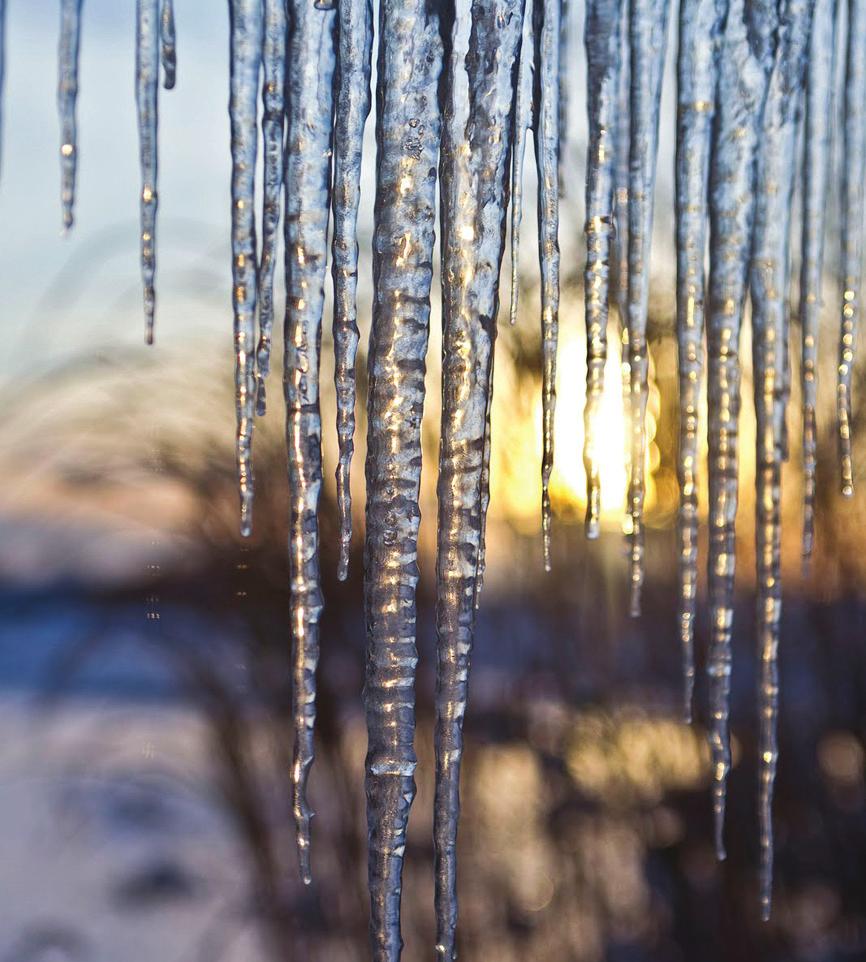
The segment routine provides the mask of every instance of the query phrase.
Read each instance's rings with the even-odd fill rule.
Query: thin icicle
[[[284,335],[284,383],[290,502],[290,552],[294,751],[292,772],[293,802],[301,874],[305,884],[311,881],[310,844],[310,821],[313,814],[306,796],[307,783],[314,756],[314,727],[316,711],[316,671],[319,653],[319,622],[323,606],[320,578],[318,525],[318,505],[322,482],[321,424],[319,400],[319,373],[330,200],[333,98],[336,16],[333,10],[321,10],[306,0],[293,0],[289,15],[293,27],[287,60],[292,66],[287,89],[287,138],[284,167],[286,299]]]
[[[629,32],[631,52],[630,113],[630,151],[628,267],[628,311],[631,418],[630,426],[632,435],[629,495],[631,534],[630,612],[633,617],[640,615],[641,593],[644,573],[643,544],[644,463],[646,444],[645,420],[648,391],[648,361],[646,332],[649,290],[653,203],[658,141],[659,114],[670,0],[630,0]]]
[[[866,202],[864,183],[866,176],[866,0],[848,0],[848,30],[844,103],[844,136],[842,184],[842,244],[841,267],[843,279],[843,301],[840,330],[837,382],[837,414],[842,494],[847,497],[853,496],[852,425],[852,385],[855,345],[859,318],[862,280],[864,213]]]
[[[707,325],[709,512],[709,543],[708,576],[711,628],[707,665],[710,689],[710,744],[712,757],[714,830],[717,858],[725,858],[724,831],[727,781],[730,765],[729,710],[736,536],[735,529],[738,498],[738,460],[740,393],[739,341],[746,293],[754,211],[755,163],[759,129],[768,76],[765,38],[772,28],[768,15],[752,4],[747,15],[744,0],[730,0],[720,55],[710,177],[710,268]]]
[[[599,536],[600,502],[600,440],[604,427],[600,419],[606,359],[609,294],[609,272],[615,196],[616,154],[616,123],[618,107],[620,63],[622,51],[621,28],[624,0],[588,0],[584,36],[587,60],[588,140],[586,171],[586,217],[585,314],[587,349],[586,399],[584,413],[585,436],[583,455],[587,484],[586,536],[593,540]]]
[[[789,274],[790,223],[795,171],[797,128],[814,0],[788,0],[778,30],[777,49],[765,104],[757,163],[755,215],[750,274],[752,308],[754,392],[757,428],[756,441],[756,518],[757,636],[761,663],[760,686],[760,778],[759,811],[761,860],[760,887],[762,917],[766,920],[770,915],[773,859],[772,804],[777,755],[778,674],[777,657],[782,599],[781,570],[781,469],[784,445],[786,347],[789,323],[787,297]]]
[[[61,0],[61,15],[58,63],[59,73],[57,98],[61,132],[61,196],[63,228],[66,232],[73,226],[78,150],[76,109],[78,90],[79,54],[82,0]]]
[[[629,95],[630,84],[629,3],[623,2],[620,27],[621,45],[617,100],[617,115],[615,133],[615,179],[613,253],[614,276],[613,281],[618,320],[623,424],[623,460],[625,476],[630,477],[631,451],[630,406],[630,370],[628,360],[628,240],[630,111]],[[628,519],[628,505],[626,505],[626,518]]]
[[[262,242],[258,282],[259,339],[256,355],[256,396],[257,414],[262,417],[266,412],[266,380],[269,373],[272,333],[274,319],[273,282],[276,263],[276,244],[280,217],[281,195],[283,180],[283,142],[285,122],[285,91],[286,47],[288,36],[287,12],[285,0],[264,0],[264,37],[262,53],[263,78],[262,91],[263,193],[262,218]]]
[[[494,378],[494,358],[491,357],[490,371],[488,388],[483,455],[483,464],[481,478],[481,520],[480,541],[478,555],[476,588],[475,593],[475,608],[478,609],[486,571],[486,542],[487,514],[490,498],[491,456],[492,449],[491,430]]]
[[[373,33],[373,14],[371,0],[338,0],[338,32],[337,89],[334,135],[334,225],[332,270],[334,286],[333,336],[335,355],[334,377],[337,401],[337,427],[339,454],[336,478],[340,531],[339,580],[347,578],[352,532],[352,507],[350,472],[354,446],[355,414],[355,365],[359,336],[357,321],[357,302],[358,252],[357,227],[364,128],[371,106],[370,82]]]
[[[417,549],[425,361],[428,340],[435,217],[436,173],[440,128],[438,88],[443,56],[438,7],[423,0],[381,0],[377,92],[377,167],[373,258],[375,295],[368,361],[369,382],[366,475],[365,604],[367,651],[364,697],[368,734],[366,777],[372,953],[373,962],[396,962],[401,954],[400,911],[401,881],[408,818],[415,791],[414,682],[417,659],[415,591],[418,579]]]
[[[551,511],[549,483],[553,465],[554,449],[553,431],[556,395],[555,390],[560,282],[559,219],[559,96],[560,0],[541,0],[534,9],[536,53],[534,136],[538,184],[538,222],[541,283],[542,389],[542,527],[544,568],[551,570]]]
[[[157,139],[160,26],[157,0],[136,0],[136,100],[138,123],[140,163],[142,185],[140,200],[140,252],[145,318],[145,342],[152,345],[154,334],[155,295],[154,282],[156,261],[155,250],[155,237],[158,200],[157,185],[158,149]]]
[[[3,125],[3,102],[5,71],[5,29],[6,7],[6,0],[0,0],[0,169],[2,169],[2,147]]]
[[[160,17],[161,59],[164,75],[163,85],[166,90],[174,89],[176,82],[177,59],[176,50],[176,35],[173,0],[163,0]]]
[[[513,326],[517,320],[519,301],[519,242],[522,217],[523,177],[527,132],[533,125],[533,68],[535,46],[533,20],[533,10],[534,0],[526,0],[519,60],[518,76],[515,91],[514,130],[514,144],[512,154],[511,210],[511,288],[510,321]]]
[[[434,807],[436,953],[438,960],[456,960],[457,887],[456,882],[456,842],[460,806],[459,785],[465,715],[483,538],[486,456],[490,442],[489,420],[493,357],[499,302],[499,276],[504,251],[511,133],[513,125],[515,63],[522,32],[522,0],[457,0],[441,149],[442,283],[443,317],[442,386],[443,397],[438,489],[436,753],[436,781]]]
[[[263,24],[261,0],[229,0],[231,28],[230,41],[231,72],[229,110],[231,129],[232,176],[231,182],[232,244],[232,299],[234,312],[235,376],[235,397],[237,424],[236,449],[240,501],[240,530],[245,537],[251,535],[254,486],[252,459],[252,443],[255,407],[255,319],[257,284],[255,213],[255,174],[257,147],[257,114],[256,101],[261,63]]]
[[[816,0],[808,61],[804,148],[802,248],[799,313],[802,332],[802,359],[801,370],[803,405],[803,438],[804,502],[802,552],[804,567],[808,565],[813,551],[817,448],[816,425],[817,391],[817,351],[822,302],[822,285],[827,194],[833,121],[833,83],[836,73],[835,63],[837,0]]]
[[[698,409],[703,368],[705,273],[704,265],[707,239],[708,183],[710,145],[716,88],[719,35],[728,0],[682,0],[679,23],[676,183],[677,310],[680,421],[678,467],[680,499],[677,530],[678,546],[679,607],[678,616],[683,664],[685,719],[691,722],[695,673],[693,640],[697,597],[698,544]]]

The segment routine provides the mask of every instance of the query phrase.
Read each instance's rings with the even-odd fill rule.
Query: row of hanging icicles
[[[442,416],[438,493],[436,763],[434,827],[438,958],[455,959],[456,897],[455,855],[463,720],[477,600],[483,576],[485,519],[488,502],[493,357],[509,197],[511,201],[511,321],[517,313],[517,250],[525,140],[532,129],[537,167],[543,387],[542,519],[545,565],[549,568],[552,437],[559,289],[558,205],[564,0],[380,0],[379,11],[373,316],[369,352],[365,582],[367,641],[365,704],[369,738],[366,772],[373,958],[399,958],[401,871],[414,784],[415,600],[423,401],[438,180],[440,195],[443,356]],[[773,851],[771,809],[777,750],[781,463],[787,456],[785,417],[791,379],[788,354],[792,195],[798,186],[802,199],[799,321],[802,327],[804,558],[812,551],[816,460],[817,343],[821,310],[826,200],[834,124],[837,24],[847,22],[841,133],[841,316],[837,379],[837,418],[843,495],[852,494],[851,385],[861,279],[866,158],[866,0],[849,0],[846,19],[832,0],[680,0],[677,68],[676,233],[680,406],[679,613],[687,719],[693,698],[697,560],[698,406],[705,364],[708,378],[710,647],[708,657],[716,846],[720,859],[731,748],[728,728],[738,483],[739,343],[746,296],[751,300],[756,441],[757,632],[760,649],[760,900],[764,918],[770,913]],[[284,376],[291,507],[291,610],[294,732],[293,801],[302,876],[310,881],[310,811],[305,790],[312,760],[321,594],[317,515],[322,469],[318,376],[330,216],[341,533],[339,577],[346,578],[351,534],[350,466],[354,431],[358,214],[363,133],[369,111],[374,12],[370,0],[230,0],[233,303],[236,356],[237,456],[243,533],[251,531],[253,500],[252,441],[255,416],[265,411],[272,327],[276,237],[283,218],[286,296]],[[584,456],[588,486],[587,537],[599,536],[599,429],[609,305],[616,302],[629,364],[631,611],[638,615],[642,582],[648,291],[660,101],[670,10],[669,0],[586,0],[585,27],[589,129],[586,181],[585,307],[588,357]],[[166,89],[174,86],[176,69],[173,0],[137,0],[136,86],[141,158],[141,253],[147,341],[153,340],[159,61]],[[75,116],[81,0],[61,0],[59,75],[63,223],[72,225],[77,154]],[[254,205],[259,115],[265,171],[259,249]],[[804,126],[802,166],[796,150],[801,122]]]

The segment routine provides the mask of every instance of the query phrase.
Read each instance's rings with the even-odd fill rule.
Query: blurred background
[[[315,883],[306,891],[298,880],[289,808],[290,724],[286,471],[279,403],[256,426],[256,531],[247,543],[238,536],[234,469],[228,177],[226,5],[178,0],[179,87],[161,95],[157,345],[145,349],[138,263],[138,176],[133,83],[134,1],[86,0],[81,48],[77,222],[71,237],[60,238],[58,131],[55,108],[57,9],[52,0],[8,0],[0,223],[2,353],[0,366],[0,962],[346,962],[368,958],[363,761],[366,745],[361,698],[364,644],[361,587],[366,334],[369,329],[372,123],[361,222],[361,357],[354,483],[356,534],[349,582],[336,582],[333,397],[327,309],[323,371],[326,481],[320,518],[325,596],[313,802]],[[775,910],[770,924],[759,923],[757,887],[755,652],[753,634],[753,424],[750,371],[745,372],[732,725],[735,751],[728,815],[728,862],[716,865],[711,840],[705,682],[699,673],[697,722],[683,726],[675,604],[676,398],[672,240],[673,77],[666,84],[653,263],[647,577],[643,618],[627,619],[621,380],[614,317],[604,410],[603,535],[595,544],[584,541],[582,244],[585,117],[582,11],[574,9],[568,43],[570,78],[562,226],[563,290],[556,442],[554,571],[543,574],[539,534],[540,376],[534,211],[523,218],[521,317],[513,330],[502,317],[496,373],[488,571],[478,622],[466,735],[460,851],[461,958],[625,962],[866,959],[866,834],[864,772],[866,725],[866,494],[843,503],[837,492],[832,416],[837,296],[834,233],[828,246],[816,558],[808,578],[800,567],[799,333],[792,331],[791,458],[784,475],[784,602]],[[406,962],[432,956],[432,700],[434,681],[433,597],[440,343],[438,291],[434,284],[422,502],[417,746],[419,765],[403,891]],[[702,666],[708,628],[703,594],[696,642]]]

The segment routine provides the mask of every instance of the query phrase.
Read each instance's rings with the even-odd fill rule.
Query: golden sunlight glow
[[[583,417],[586,370],[586,344],[584,335],[572,331],[563,335],[560,343],[555,428],[556,447],[551,488],[554,497],[584,509],[586,505],[586,475],[583,462],[584,422]],[[626,458],[626,423],[623,410],[623,388],[620,343],[615,335],[609,338],[603,398],[595,427],[600,455],[601,507],[601,523],[619,525],[623,523],[628,481]],[[646,472],[646,507],[651,508],[655,502],[656,492],[651,470],[658,465],[659,455],[654,439],[656,431],[657,396],[651,385],[646,420],[647,437]],[[537,421],[540,426],[540,401]]]

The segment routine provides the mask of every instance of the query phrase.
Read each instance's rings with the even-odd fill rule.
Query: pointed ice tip
[[[152,323],[147,323],[145,329],[144,337],[144,341],[146,345],[151,346],[154,344],[154,329]]]
[[[600,535],[600,524],[598,518],[587,515],[585,523],[585,536],[587,540],[597,540]]]
[[[852,498],[854,493],[854,489],[853,482],[848,481],[844,481],[841,487],[841,493],[843,497],[848,498]]]
[[[761,918],[762,922],[766,923],[770,921],[772,910],[772,902],[770,896],[762,896],[761,901]]]
[[[348,546],[342,543],[338,565],[337,576],[338,580],[342,582],[346,581],[348,576],[349,556]]]
[[[247,519],[242,519],[240,525],[240,533],[242,537],[247,538],[251,537],[252,533],[252,524],[251,520]]]

